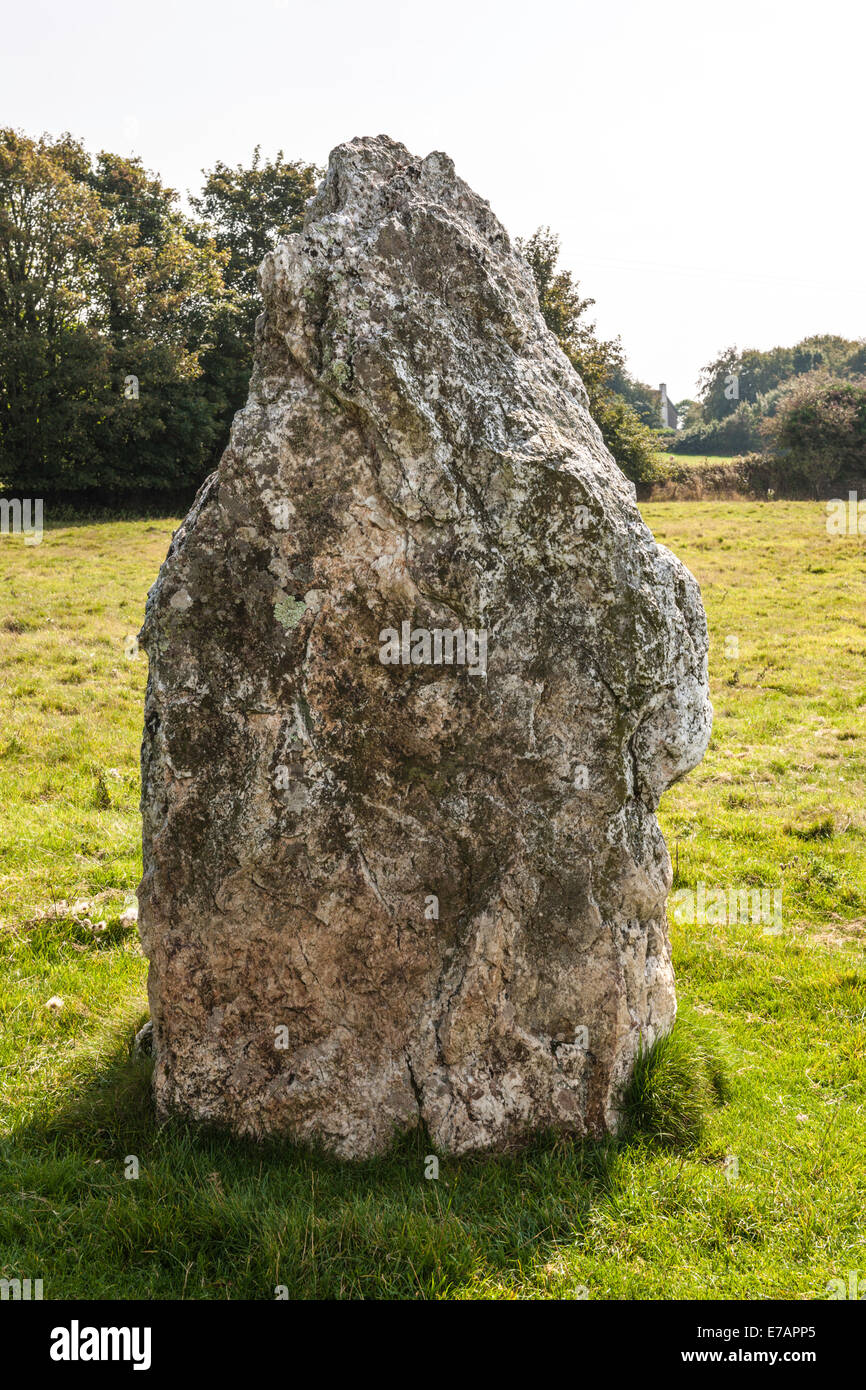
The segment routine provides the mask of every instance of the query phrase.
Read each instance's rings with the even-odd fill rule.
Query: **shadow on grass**
[[[432,1148],[423,1130],[403,1137],[380,1159],[348,1163],[276,1140],[246,1141],[178,1121],[157,1124],[150,1095],[151,1062],[130,1056],[130,1040],[142,1017],[140,1010],[118,1022],[94,1053],[74,1096],[61,1098],[0,1146],[7,1200],[0,1214],[4,1266],[44,1271],[47,1297],[273,1299],[282,1290],[289,1298],[492,1298],[513,1296],[514,1285],[534,1281],[555,1297],[575,1297],[581,1285],[579,1249],[590,1233],[593,1210],[623,1183],[636,1154],[662,1144],[685,1150],[699,1141],[707,1111],[724,1094],[723,1063],[693,1019],[678,1022],[671,1036],[640,1057],[624,1106],[624,1137],[594,1143],[546,1133],[514,1153],[439,1159],[438,1178],[428,1178]],[[557,1257],[567,1247],[570,1256],[565,1271]]]

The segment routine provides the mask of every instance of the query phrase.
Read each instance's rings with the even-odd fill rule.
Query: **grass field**
[[[694,455],[659,451],[653,456],[663,472],[667,472],[670,465],[674,464],[684,466],[719,466],[732,464],[736,456],[719,456],[699,454]]]
[[[655,533],[688,563],[701,583],[710,623],[715,735],[701,768],[667,794],[660,813],[681,888],[763,887],[783,892],[782,932],[753,925],[671,925],[682,1017],[676,1028],[684,1050],[707,1029],[728,1059],[730,1096],[694,1143],[675,1143],[644,1129],[619,1142],[584,1145],[548,1138],[511,1157],[441,1161],[439,1180],[426,1180],[424,1138],[407,1139],[385,1160],[348,1166],[276,1145],[256,1146],[154,1124],[145,1062],[130,1060],[130,1038],[145,1017],[145,969],[134,928],[120,924],[139,874],[138,754],[145,661],[128,643],[171,535],[171,521],[72,526],[48,531],[40,547],[0,537],[0,1016],[0,1277],[43,1278],[45,1298],[273,1298],[276,1285],[295,1297],[548,1298],[827,1298],[829,1280],[866,1276],[864,1125],[866,1093],[866,554],[862,539],[828,539],[818,504],[700,502],[651,504],[643,510]]]

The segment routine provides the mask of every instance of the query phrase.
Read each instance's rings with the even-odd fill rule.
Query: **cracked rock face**
[[[143,752],[144,877],[138,894],[154,1027],[157,1106],[255,1135],[278,1132],[349,1157],[378,1153],[421,1119],[441,1151],[502,1147],[541,1127],[585,1135],[616,1129],[618,1101],[638,1045],[670,1029],[676,1006],[664,909],[672,868],[654,813],[663,790],[700,761],[710,736],[706,621],[695,579],[649,532],[587,409],[586,391],[541,318],[531,275],[496,219],[440,152],[420,160],[384,136],[339,146],[300,232],[263,261],[263,301],[249,401],[234,421],[230,445],[177,533],[149,598],[142,638],[150,659]]]

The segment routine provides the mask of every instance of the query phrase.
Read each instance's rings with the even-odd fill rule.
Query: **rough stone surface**
[[[263,261],[255,372],[224,457],[178,531],[149,598],[142,638],[150,659],[143,755],[144,876],[139,890],[141,935],[149,959],[158,1106],[256,1135],[277,1131],[351,1157],[377,1153],[422,1118],[436,1147],[453,1152],[503,1146],[540,1127],[592,1135],[616,1128],[618,1099],[638,1045],[670,1029],[676,1004],[664,910],[672,869],[654,812],[662,791],[700,760],[709,738],[705,616],[694,578],[650,533],[588,413],[585,389],[541,319],[530,273],[496,219],[439,152],[420,160],[384,136],[339,146],[300,232]],[[487,660],[398,663],[383,663],[383,633],[406,622],[422,659],[427,631],[487,633]]]
[[[150,1019],[135,1035],[133,1042],[133,1055],[138,1059],[153,1055],[153,1023]]]

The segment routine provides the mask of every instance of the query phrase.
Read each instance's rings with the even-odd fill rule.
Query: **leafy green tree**
[[[845,360],[841,374],[849,378],[866,375],[866,342],[857,345],[853,352]]]
[[[642,423],[652,430],[659,430],[661,422],[661,400],[659,390],[635,379],[623,367],[614,371],[610,379],[610,388],[630,405]]]
[[[578,283],[569,272],[558,268],[560,245],[558,237],[547,227],[541,227],[527,240],[517,239],[517,249],[532,271],[538,292],[540,309],[546,322],[582,379],[588,395],[590,412],[601,430],[605,443],[624,472],[637,482],[653,475],[655,441],[636,411],[615,388],[615,383],[626,380],[624,352],[620,340],[604,340],[597,335],[596,325],[585,318],[586,312],[596,301],[581,296]]]
[[[851,359],[864,351],[866,345],[861,341],[850,340],[837,335],[824,334],[809,336],[796,345],[793,351],[795,356],[795,373],[800,374],[805,371],[826,369],[831,375],[849,376],[857,372],[852,372]]]
[[[281,239],[302,228],[305,205],[314,192],[322,171],[304,161],[286,161],[281,150],[273,160],[262,160],[260,146],[256,146],[250,166],[230,167],[219,161],[210,171],[203,171],[205,182],[200,195],[189,200],[203,222],[202,234],[210,236],[226,257],[225,279],[233,298],[233,310],[221,315],[213,344],[205,348],[202,359],[207,379],[224,403],[222,423],[224,435],[235,411],[244,404],[252,369],[255,321],[262,309],[256,270],[267,252],[274,249]]]
[[[799,375],[826,368],[832,375],[847,377],[861,374],[866,356],[866,345],[834,335],[812,335],[790,348],[776,347],[768,350],[728,348],[703,370],[701,377],[701,399],[705,421],[720,421],[735,413],[743,403],[754,404],[767,397],[781,385]]]
[[[314,195],[321,172],[315,166],[299,161],[286,161],[281,150],[274,160],[262,160],[260,146],[255,147],[251,165],[231,168],[219,161],[210,171],[203,171],[205,181],[201,195],[189,200],[210,231],[216,245],[228,253],[226,282],[237,293],[246,311],[246,325],[250,330],[261,307],[258,290],[257,269],[264,256],[288,235],[301,230],[306,202]]]
[[[223,281],[224,256],[192,227],[177,206],[177,195],[143,170],[139,161],[103,153],[94,161],[71,136],[34,141],[9,129],[0,131],[0,478],[5,486],[43,493],[187,488],[201,481],[221,426],[221,403],[203,380],[202,360],[228,298]]]
[[[108,213],[112,228],[132,236],[135,274],[119,296],[112,294],[109,327],[114,402],[122,402],[105,421],[112,435],[108,455],[147,487],[159,486],[158,476],[168,465],[178,482],[200,481],[226,431],[232,402],[207,371],[207,357],[216,347],[224,325],[237,323],[238,304],[223,282],[227,257],[179,208],[177,194],[144,171],[139,161],[104,153],[98,156],[88,178]],[[140,379],[140,399],[130,404],[120,388],[128,373]],[[195,461],[195,475],[191,478],[186,460]]]
[[[760,396],[772,390],[782,381],[792,375],[794,354],[792,349],[777,348],[765,353],[752,348],[742,351],[732,347],[727,349],[701,373],[700,396],[706,422],[719,421],[736,412],[743,403],[755,403]]]
[[[106,281],[122,282],[129,264],[128,241],[110,235],[109,219],[98,198],[79,176],[88,159],[83,149],[68,136],[32,141],[10,129],[0,130],[0,480],[6,485],[30,484],[36,490],[49,478],[69,483],[74,459],[86,453],[98,407],[96,402],[108,369],[104,332],[110,317]]]
[[[683,398],[676,406],[682,430],[703,423],[703,411],[700,403],[690,398]]]
[[[735,410],[739,399],[739,385],[742,366],[740,353],[737,348],[732,346],[720,353],[700,374],[699,393],[704,419],[708,421],[719,421]]]

